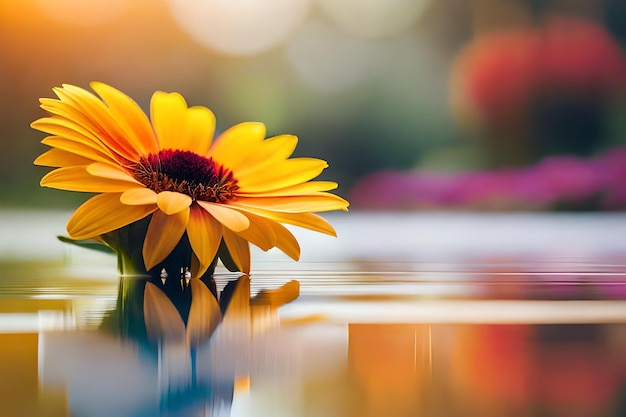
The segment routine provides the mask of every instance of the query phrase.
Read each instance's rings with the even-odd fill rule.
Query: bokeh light
[[[303,26],[300,30],[286,46],[286,54],[293,67],[306,84],[318,91],[325,92],[335,92],[347,90],[357,85],[366,78],[373,63],[374,55],[374,47],[370,42],[346,35],[328,23],[321,21],[311,21]]]
[[[336,24],[348,33],[356,36],[373,39],[379,39],[399,34],[413,25],[430,4],[429,0],[318,0],[319,5]]]
[[[36,3],[42,12],[54,19],[61,22],[81,26],[88,26],[104,24],[114,20],[122,16],[129,6],[129,0],[91,0],[87,1],[83,0],[36,0]]]
[[[197,41],[215,51],[226,55],[237,56],[248,56],[265,52],[281,44],[303,21],[307,15],[310,7],[310,0],[171,0],[171,9],[174,17],[183,30]]]

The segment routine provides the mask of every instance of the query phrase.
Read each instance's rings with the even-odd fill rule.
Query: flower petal
[[[87,119],[85,126],[96,134],[102,141],[107,146],[123,157],[129,160],[136,161],[149,150],[152,154],[158,151],[158,145],[153,133],[146,140],[146,144],[149,149],[145,149],[137,143],[132,135],[128,135],[124,126],[120,124],[112,109],[105,104],[100,98],[88,91],[72,85],[63,84],[63,88],[57,88],[54,91],[60,99],[81,111],[84,116],[82,119]],[[142,112],[142,117],[145,117]]]
[[[209,151],[209,156],[227,168],[231,169],[250,154],[254,154],[265,137],[266,129],[264,124],[255,122],[246,122],[235,125],[224,132],[218,137]]]
[[[108,193],[94,196],[81,205],[74,213],[68,222],[67,226],[67,230],[70,236],[75,239],[89,239],[117,229],[144,218],[157,209],[157,206],[126,206],[120,202],[120,194],[116,193]]]
[[[43,177],[40,183],[41,186],[71,191],[105,193],[122,192],[130,188],[144,187],[140,183],[120,180],[116,180],[100,177],[96,177],[88,173],[85,166],[71,166],[56,169],[50,172]]]
[[[88,165],[86,169],[88,173],[94,176],[116,180],[125,181],[132,183],[142,184],[125,171],[122,167],[101,162],[95,162],[89,165]]]
[[[170,215],[180,212],[186,209],[191,205],[192,201],[191,197],[187,195],[181,193],[168,191],[164,191],[157,194],[157,204],[159,207],[165,214]]]
[[[215,257],[222,238],[222,225],[205,210],[196,206],[191,207],[189,221],[187,227],[187,233],[191,246],[201,265],[197,276],[201,276],[204,273]]]
[[[244,214],[249,218],[250,224],[248,228],[237,233],[241,237],[257,246],[263,250],[266,251],[276,246],[276,238],[271,223],[276,223],[273,221],[251,213]]]
[[[237,210],[222,204],[219,204],[202,201],[197,201],[198,204],[212,215],[217,220],[223,225],[233,231],[239,232],[248,228],[250,223],[248,217]]]
[[[88,130],[77,121],[57,116],[50,117],[44,117],[32,122],[30,126],[35,129],[47,133],[64,137],[73,138],[80,141],[89,141],[98,145],[103,149],[107,149],[101,142],[98,137]]]
[[[137,103],[120,91],[106,84],[98,82],[93,82],[89,84],[95,92],[106,102],[113,118],[123,130],[124,134],[139,152],[139,154],[144,155],[157,152],[157,145],[151,125],[147,117]]]
[[[129,205],[136,205],[157,204],[157,193],[147,188],[133,188],[123,192],[120,197],[120,201],[124,204]]]
[[[321,192],[297,196],[275,197],[240,197],[230,205],[237,207],[253,207],[276,211],[296,213],[303,212],[319,212],[335,210],[347,210],[348,202],[342,198],[333,194]]]
[[[307,194],[311,194],[316,192],[329,191],[337,188],[338,184],[336,182],[326,181],[310,181],[308,182],[302,183],[287,187],[255,193],[243,193],[238,191],[237,194],[244,197],[268,197],[289,196],[293,196]]]
[[[35,159],[34,164],[40,166],[57,167],[80,166],[88,165],[94,161],[74,153],[63,150],[62,149],[52,148]]]
[[[282,223],[289,224],[315,231],[333,236],[337,236],[334,229],[326,219],[314,213],[304,212],[306,213],[297,213],[277,212],[269,210],[252,207],[238,207],[243,211],[253,213],[266,218]]]
[[[178,243],[183,235],[189,219],[189,209],[171,215],[167,215],[161,211],[156,211],[153,215],[147,230],[142,252],[146,270],[150,270],[167,257]],[[129,207],[143,207],[141,206],[126,206]]]
[[[31,127],[54,136],[57,136],[80,143],[93,149],[109,157],[110,159],[117,160],[111,149],[107,147],[94,135],[72,121],[56,117],[49,117],[45,118],[41,118],[31,123]]]
[[[283,161],[275,165],[270,169],[264,168],[246,172],[245,175],[239,172],[235,173],[241,193],[262,192],[290,186],[308,181],[316,177],[328,166],[327,162],[319,159],[311,158],[296,158]]]
[[[61,100],[45,99],[40,99],[41,108],[53,114],[72,121],[83,129],[89,132],[91,136],[98,138],[98,142],[127,160],[133,160],[138,158],[137,152],[124,136],[120,129],[109,114],[109,110],[103,102],[92,94],[80,88],[71,86],[81,93],[71,95],[67,88],[55,88],[54,91]]]
[[[108,163],[120,163],[116,158],[109,153],[105,152],[98,146],[89,141],[85,142],[81,142],[63,137],[57,136],[49,136],[44,138],[41,143],[56,148],[61,149],[92,160]]]
[[[277,163],[284,161],[291,156],[297,145],[298,139],[295,135],[284,135],[280,135],[266,139],[253,149],[252,152],[247,152],[247,157],[242,157],[239,162],[235,163],[231,162],[229,165],[230,169],[245,176],[248,172],[273,166]]]
[[[154,92],[151,102],[151,118],[161,149],[173,149],[188,150],[204,156],[207,152],[212,142],[215,129],[215,115],[207,108],[198,106],[189,108],[183,97],[177,93]]]
[[[276,222],[272,222],[271,226],[276,237],[276,247],[282,251],[288,256],[294,260],[298,261],[300,257],[300,248],[299,244],[296,239],[290,231],[286,228],[280,224]]]
[[[239,236],[235,233],[227,229],[224,229],[223,234],[223,239],[234,262],[241,272],[248,274],[250,273],[250,250],[248,241]]]

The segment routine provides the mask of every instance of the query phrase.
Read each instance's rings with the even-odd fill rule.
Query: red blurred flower
[[[496,149],[505,155],[496,155],[515,162],[528,162],[529,158],[548,154],[570,152],[588,155],[605,137],[606,117],[616,97],[623,97],[626,88],[626,59],[618,44],[604,28],[592,22],[579,19],[562,17],[552,19],[540,28],[521,28],[489,34],[477,38],[462,51],[453,67],[452,82],[452,106],[461,120],[476,123],[493,139],[508,139],[509,145],[496,144]],[[527,160],[518,157],[523,154]]]

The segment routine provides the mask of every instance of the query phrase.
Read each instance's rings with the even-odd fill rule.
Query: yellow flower
[[[231,127],[214,140],[215,115],[205,107],[189,107],[179,93],[154,92],[150,105],[150,120],[131,98],[106,84],[94,81],[90,86],[101,98],[77,86],[67,85],[53,89],[58,99],[40,99],[41,107],[53,115],[33,122],[31,127],[50,134],[41,142],[53,148],[36,158],[35,165],[57,167],[42,178],[40,185],[65,190],[98,193],[77,209],[67,224],[68,234],[75,239],[91,239],[151,216],[142,251],[146,270],[150,270],[164,260],[186,233],[201,274],[209,267],[223,241],[239,271],[250,272],[249,241],[264,250],[276,247],[295,260],[299,260],[300,250],[297,240],[282,224],[293,225],[335,236],[335,231],[327,221],[315,213],[339,209],[347,211],[348,201],[327,192],[338,187],[334,181],[311,181],[327,167],[326,161],[312,158],[290,158],[298,139],[291,135],[281,135],[265,139],[265,126],[260,123],[246,122]]]

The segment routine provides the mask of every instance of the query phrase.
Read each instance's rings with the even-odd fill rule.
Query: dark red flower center
[[[217,163],[211,158],[207,158],[190,151],[166,149],[156,154],[151,154],[146,157],[142,157],[139,163],[130,168],[134,177],[148,188],[156,192],[171,191],[187,194],[195,200],[224,203],[234,198],[234,194],[238,189],[237,181],[230,170]]]

